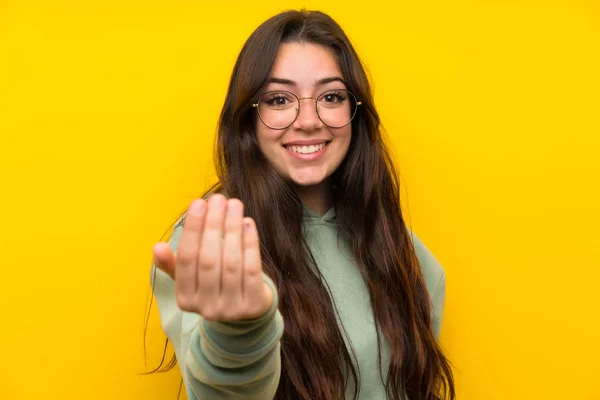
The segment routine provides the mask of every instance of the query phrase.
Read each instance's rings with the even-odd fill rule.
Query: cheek
[[[280,146],[278,141],[281,135],[279,131],[272,130],[265,126],[261,124],[258,125],[255,130],[258,143],[260,148],[263,153],[267,158],[271,158],[273,154],[272,154],[277,148],[277,146]]]
[[[352,132],[351,127],[348,127],[348,129],[344,128],[343,131],[339,132],[335,135],[335,139],[339,141],[344,153],[343,156],[344,158],[346,154],[350,145],[352,137]]]

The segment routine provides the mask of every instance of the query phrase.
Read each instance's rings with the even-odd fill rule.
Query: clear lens
[[[317,100],[317,112],[323,123],[330,127],[342,127],[350,123],[353,118],[356,111],[357,105],[356,99],[352,93],[346,90],[333,90],[323,93]]]
[[[268,126],[274,129],[282,129],[291,125],[296,119],[300,105],[297,97],[290,92],[282,91],[266,92],[260,99],[258,103],[258,110],[261,120]]]

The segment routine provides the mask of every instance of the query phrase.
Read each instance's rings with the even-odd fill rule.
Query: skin
[[[304,205],[321,214],[325,213],[332,205],[331,186],[328,178],[339,166],[347,153],[351,138],[351,124],[341,128],[331,128],[323,124],[316,112],[313,100],[301,100],[300,114],[294,123],[285,130],[276,130],[270,128],[258,120],[256,126],[257,138],[262,151],[274,167],[278,174],[291,182]],[[279,90],[287,90],[300,97],[317,97],[325,91],[337,89],[346,89],[344,82],[336,81],[323,84],[317,84],[322,79],[338,77],[343,80],[343,74],[337,62],[329,50],[321,46],[308,43],[289,43],[281,46],[273,67],[270,78],[290,80],[294,83],[285,83],[271,82],[264,91]],[[312,139],[323,139],[329,141],[326,153],[317,160],[311,161],[299,160],[289,155],[283,144],[298,140],[309,140]]]
[[[263,280],[258,233],[253,219],[244,216],[244,207],[239,199],[226,199],[223,195],[215,194],[206,201],[202,199],[194,200],[187,212],[177,253],[175,255],[167,243],[158,243],[153,247],[154,263],[174,279],[177,303],[182,310],[199,314],[206,320],[217,321],[233,321],[251,319],[266,314],[273,302],[273,292]]]
[[[256,318],[266,313],[273,305],[274,293],[263,280],[258,231],[252,218],[244,217],[244,206],[239,199],[227,199],[218,193],[206,200],[197,199],[192,202],[186,215],[178,250],[175,254],[167,243],[157,243],[153,249],[154,264],[169,275],[175,282],[177,304],[184,311],[197,313],[207,320],[216,321],[235,321]],[[304,205],[323,215],[333,204],[329,177],[339,166],[347,153],[351,137],[351,125],[335,129],[327,127],[319,118],[310,100],[302,100],[301,111],[295,122],[285,130],[272,130],[257,118],[256,125],[257,138],[262,151],[280,175],[291,182]],[[347,88],[342,82],[317,83],[324,78],[343,78],[340,68],[331,53],[323,47],[311,44],[282,44],[271,73],[271,78],[287,79],[289,83],[271,82],[266,90],[288,89],[299,97],[317,97],[327,90]],[[299,160],[289,155],[283,144],[293,140],[323,139],[330,142],[320,159],[310,161]]]

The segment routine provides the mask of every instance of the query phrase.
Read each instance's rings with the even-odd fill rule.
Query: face
[[[272,129],[260,120],[257,113],[256,126],[257,137],[261,149],[280,176],[298,186],[305,187],[314,186],[325,183],[342,162],[349,148],[351,137],[351,124],[333,128],[327,125],[339,126],[343,123],[335,123],[350,115],[351,104],[348,98],[344,99],[346,87],[340,67],[334,57],[327,48],[317,45],[305,43],[290,43],[281,45],[269,78],[269,83],[264,92],[274,92],[272,97],[263,97],[259,105],[261,116],[273,127],[279,127],[287,124],[273,125],[296,115],[297,101],[294,97],[276,91],[286,91],[295,94],[300,99],[300,111],[295,121],[286,129]],[[324,124],[317,113],[314,100],[301,98],[318,98],[323,94],[319,101],[319,113],[328,125]]]

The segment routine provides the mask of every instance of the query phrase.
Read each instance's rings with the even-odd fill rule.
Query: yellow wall
[[[231,1],[227,2],[175,1],[0,1],[0,169],[1,173],[0,302],[0,399],[175,399],[179,373],[138,377],[143,370],[142,337],[151,248],[167,226],[210,181],[212,137],[231,67],[244,40],[261,20],[287,7],[322,8],[343,24],[370,68],[383,121],[393,139],[405,184],[405,203],[412,225],[447,268],[448,294],[442,341],[454,362],[460,400],[600,399],[599,341],[600,271],[600,189],[600,7],[597,1],[542,0],[534,1],[404,1],[394,6],[380,1],[358,2],[351,8],[346,1]],[[150,363],[158,363],[162,340],[155,311],[150,323]]]

